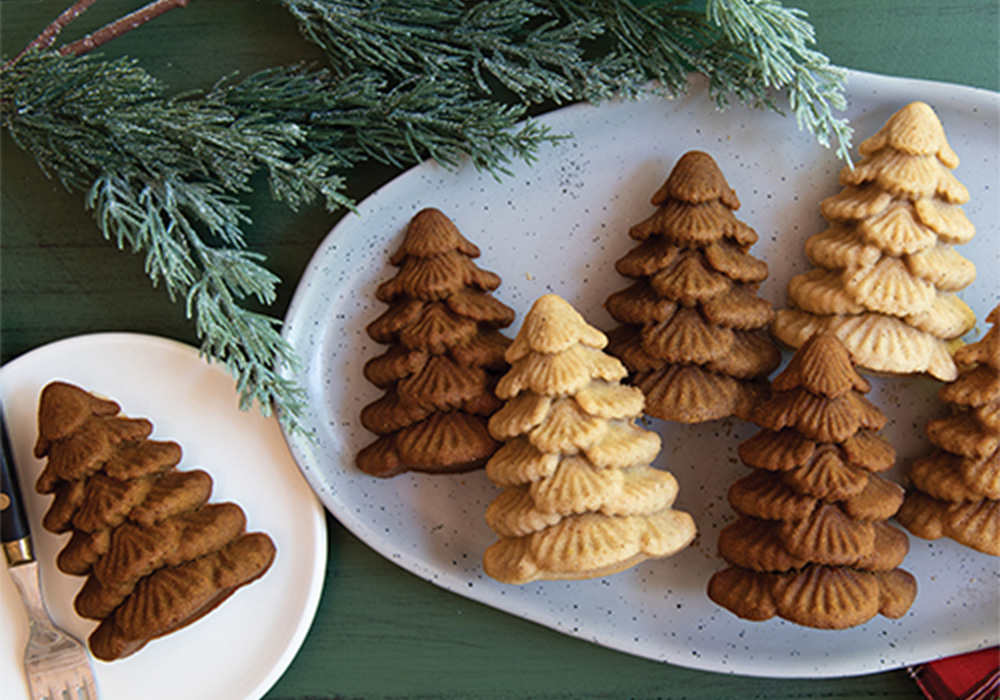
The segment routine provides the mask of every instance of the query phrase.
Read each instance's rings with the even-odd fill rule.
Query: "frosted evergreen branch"
[[[617,93],[628,98],[640,97],[648,92],[675,95],[686,91],[690,72],[699,69],[697,28],[705,23],[704,15],[684,9],[685,3],[676,1],[645,4],[641,6],[625,0],[559,0],[560,11],[573,18],[597,17],[603,26],[602,39],[607,48],[595,60],[603,65],[604,70],[616,76]]]
[[[243,410],[258,402],[263,415],[270,415],[272,407],[280,408],[282,421],[291,431],[302,432],[301,412],[305,404],[305,391],[283,375],[283,370],[296,370],[300,364],[292,348],[279,332],[280,320],[246,310],[241,304],[249,297],[264,305],[273,302],[278,278],[261,266],[261,255],[231,247],[213,247],[207,244],[197,228],[207,220],[221,222],[230,216],[231,203],[224,198],[213,199],[210,192],[205,193],[197,215],[198,225],[189,215],[192,203],[177,195],[187,188],[176,183],[141,183],[115,171],[101,174],[87,195],[87,207],[93,210],[102,234],[122,247],[145,255],[145,268],[155,287],[162,280],[172,299],[183,298],[188,318],[193,318],[202,356],[221,364],[233,375]],[[205,207],[219,210],[205,218]],[[208,231],[216,230],[208,223]]]
[[[370,159],[401,168],[431,158],[452,168],[465,160],[499,177],[514,158],[531,163],[541,145],[560,138],[526,116],[531,105],[685,92],[691,70],[706,74],[714,100],[722,107],[731,99],[773,108],[773,89],[785,90],[799,124],[827,144],[832,137],[846,161],[851,131],[831,110],[844,106],[844,74],[813,48],[813,30],[800,11],[786,9],[775,0],[709,0],[701,13],[680,0],[641,3],[625,0],[381,0],[277,0],[297,18],[303,36],[324,48],[330,68],[280,67],[243,77],[227,76],[206,90],[175,96],[132,60],[75,56],[73,44],[48,51],[60,29],[94,0],[79,0],[26,51],[0,66],[0,124],[46,173],[70,189],[84,191],[101,233],[120,248],[144,255],[146,275],[188,310],[204,354],[225,364],[236,380],[244,407],[257,401],[265,411],[274,405],[287,425],[297,425],[302,390],[281,373],[298,360],[278,331],[279,321],[245,308],[247,302],[266,306],[275,300],[278,280],[246,246],[251,218],[242,201],[257,173],[265,174],[271,195],[294,209],[318,202],[331,211],[353,205],[344,192],[351,169]],[[150,15],[185,4],[187,0],[155,0],[144,8]],[[107,36],[115,36],[127,23],[111,23]]]
[[[446,81],[421,79],[390,87],[378,76],[338,81],[329,72],[296,67],[264,71],[241,81],[221,80],[207,92],[168,97],[165,88],[130,59],[107,60],[31,52],[4,70],[0,91],[0,122],[17,144],[32,153],[42,170],[69,188],[88,191],[86,200],[104,237],[123,249],[145,255],[144,268],[154,286],[162,285],[172,300],[183,300],[205,356],[224,364],[236,381],[243,408],[257,402],[266,414],[275,406],[291,431],[301,431],[302,389],[286,377],[299,360],[279,332],[280,321],[243,307],[249,301],[265,306],[275,302],[278,279],[263,266],[263,257],[246,250],[246,229],[252,222],[239,197],[250,190],[256,172],[266,172],[272,195],[294,208],[319,200],[330,210],[352,205],[342,191],[348,169],[369,158],[405,166],[432,157],[453,165],[466,153],[477,166],[500,173],[512,156],[530,160],[539,145],[554,138],[530,121],[519,124],[524,107],[496,105]]]
[[[745,50],[751,59],[748,67],[766,86],[786,90],[790,106],[800,127],[812,131],[823,145],[830,145],[831,140],[835,141],[838,156],[850,163],[849,149],[853,131],[846,120],[833,117],[833,109],[843,110],[846,106],[843,90],[846,80],[846,72],[832,65],[824,54],[810,47],[815,43],[814,31],[801,10],[783,7],[777,0],[707,0],[708,17],[717,25],[732,44]]]
[[[328,165],[345,169],[371,158],[401,168],[431,157],[444,165],[455,166],[466,156],[479,168],[502,174],[512,159],[530,161],[542,145],[557,139],[546,127],[528,118],[524,106],[499,103],[470,92],[468,84],[453,79],[420,76],[395,84],[376,71],[339,80],[324,71],[309,71],[299,66],[262,71],[235,85],[221,84],[210,96],[242,110],[259,108],[262,99],[268,106],[268,112],[275,121],[307,123],[307,133],[302,147],[311,153],[337,157]]]
[[[832,66],[824,55],[812,48],[814,31],[800,10],[784,8],[778,0],[707,0],[704,12],[694,11],[692,3],[679,0],[639,3],[629,0],[489,0],[467,4],[446,0],[278,0],[298,21],[303,36],[323,48],[335,72],[342,76],[379,73],[394,85],[428,76],[449,81],[481,94],[502,102],[506,90],[525,103],[585,101],[597,102],[618,96],[635,99],[650,93],[675,95],[687,90],[689,72],[703,72],[718,106],[723,109],[733,97],[743,104],[777,109],[772,90],[785,90],[799,126],[813,133],[824,146],[836,141],[838,155],[847,161],[851,132],[846,120],[834,118],[832,109],[843,109],[844,71]]]
[[[335,71],[344,76],[376,68],[397,82],[420,76],[445,76],[452,81],[471,80],[482,94],[495,91],[491,79],[529,104],[550,100],[558,104],[588,96],[611,96],[616,90],[620,76],[584,56],[588,42],[602,34],[602,24],[594,18],[571,17],[559,13],[558,3],[527,0],[487,0],[464,7],[463,3],[444,0],[385,0],[376,4],[363,0],[278,0],[297,20],[304,36],[324,49]]]

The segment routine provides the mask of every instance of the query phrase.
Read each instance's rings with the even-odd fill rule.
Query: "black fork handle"
[[[5,545],[30,538],[30,530],[18,481],[16,469],[14,465],[5,419],[0,413],[0,430],[2,430],[2,473],[0,473],[0,541]]]

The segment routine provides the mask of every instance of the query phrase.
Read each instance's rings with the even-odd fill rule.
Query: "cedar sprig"
[[[470,4],[442,0],[279,0],[297,19],[303,36],[323,48],[334,71],[344,76],[376,70],[399,82],[420,74],[452,79],[466,75],[467,87],[495,97],[503,89],[526,103],[587,101],[598,102],[615,97],[635,98],[650,94],[678,95],[686,92],[690,72],[703,73],[720,109],[731,101],[778,110],[774,91],[784,91],[800,127],[812,132],[825,147],[835,142],[838,156],[848,161],[852,132],[846,119],[834,117],[834,110],[844,110],[846,74],[815,49],[814,31],[801,10],[786,8],[776,0],[707,0],[702,12],[685,0],[637,3],[632,0],[487,0]]]
[[[738,65],[748,79],[768,88],[785,89],[790,107],[796,117],[799,127],[809,129],[825,147],[835,142],[837,155],[850,164],[850,143],[853,132],[847,120],[833,116],[833,110],[842,110],[847,106],[843,91],[846,81],[846,71],[831,64],[824,54],[812,48],[815,43],[815,32],[802,10],[786,8],[776,0],[707,0],[707,16],[719,27],[730,44],[745,52],[749,60]]]
[[[102,235],[122,248],[145,256],[145,270],[154,285],[163,285],[172,300],[183,300],[188,316],[193,319],[203,355],[226,366],[235,379],[243,408],[257,401],[266,415],[275,406],[290,430],[300,430],[305,391],[286,378],[297,368],[295,352],[280,333],[280,321],[246,308],[250,304],[266,306],[274,302],[279,279],[264,266],[264,258],[246,249],[246,229],[252,222],[239,196],[250,191],[254,173],[265,171],[272,195],[294,208],[320,200],[330,211],[352,204],[344,193],[346,171],[367,159],[403,166],[431,157],[454,165],[465,152],[480,167],[502,171],[512,155],[529,160],[540,146],[553,138],[545,128],[524,119],[523,106],[497,106],[440,81],[415,80],[394,86],[372,76],[338,81],[327,71],[296,66],[263,71],[244,80],[223,79],[206,92],[172,96],[134,60],[29,52],[5,69],[0,95],[2,123],[16,143],[32,153],[43,170],[71,189],[84,189]]]
[[[283,421],[291,430],[301,430],[300,420],[305,398],[303,389],[281,375],[281,368],[297,369],[299,363],[291,346],[281,337],[279,321],[243,307],[249,297],[264,305],[273,303],[278,278],[261,265],[264,257],[232,244],[212,247],[198,231],[203,227],[218,238],[223,238],[222,229],[234,227],[245,216],[233,199],[209,187],[193,187],[188,184],[142,180],[116,172],[107,172],[98,177],[88,193],[87,206],[93,210],[103,234],[121,247],[145,254],[145,270],[155,286],[162,281],[171,299],[183,299],[188,317],[194,320],[202,356],[222,363],[236,381],[241,408],[247,409],[255,400],[267,415],[273,406],[280,408]]]
[[[366,0],[278,0],[297,20],[303,36],[323,48],[333,69],[341,76],[376,69],[395,81],[404,81],[418,74],[463,81],[487,95],[501,85],[519,98],[533,103],[548,100],[560,103],[579,98],[588,82],[602,86],[589,91],[611,93],[615,76],[605,73],[584,57],[584,43],[598,36],[603,31],[597,19],[560,18],[550,3],[527,0],[489,0],[469,4],[445,0],[385,0],[377,3]]]
[[[430,157],[446,166],[457,166],[465,156],[478,168],[503,174],[514,159],[532,162],[542,144],[560,139],[541,123],[525,118],[526,109],[522,105],[500,103],[470,92],[467,85],[448,78],[415,77],[396,84],[374,71],[339,79],[327,70],[307,70],[301,66],[261,71],[236,84],[222,86],[211,94],[231,106],[252,114],[264,104],[272,122],[300,124],[306,133],[300,148],[311,157],[333,155],[340,173],[370,159],[401,168]]]
[[[224,363],[236,380],[244,408],[257,401],[265,413],[276,407],[285,426],[302,431],[303,389],[287,378],[299,362],[275,319],[246,307],[274,303],[278,280],[245,245],[251,215],[241,201],[258,173],[264,172],[272,196],[295,209],[318,201],[330,211],[353,205],[344,192],[352,168],[371,159],[400,168],[431,158],[452,167],[466,160],[499,176],[514,158],[531,163],[541,145],[560,138],[524,115],[543,104],[685,92],[691,70],[704,73],[720,108],[731,99],[774,108],[773,90],[785,90],[800,124],[826,143],[833,138],[845,160],[851,133],[846,121],[833,118],[832,108],[843,108],[843,74],[812,48],[812,29],[799,11],[785,9],[774,0],[707,0],[706,11],[696,11],[680,0],[639,4],[631,0],[377,0],[277,0],[297,18],[303,36],[323,48],[330,62],[326,69],[291,66],[223,78],[206,90],[175,96],[130,58],[105,59],[87,54],[91,49],[189,1],[156,0],[78,41],[53,49],[58,34],[97,0],[77,0],[23,51],[0,66],[0,123],[18,144],[32,153],[42,170],[71,189],[83,190],[103,236],[144,257],[146,273],[175,300],[183,300],[206,357]]]

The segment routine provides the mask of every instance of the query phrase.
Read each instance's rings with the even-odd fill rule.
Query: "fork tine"
[[[64,664],[60,667],[37,667],[27,674],[27,678],[32,700],[98,700],[98,694],[94,677],[88,662],[83,658],[84,665],[67,668]]]
[[[45,683],[41,676],[37,676],[31,686],[38,688],[32,690],[32,700],[65,700],[62,691],[52,685]]]
[[[32,684],[32,700],[97,700],[96,689],[90,679],[81,679],[69,682],[61,688],[54,685],[48,685],[43,692],[39,692]],[[40,677],[35,681],[40,682]]]
[[[98,700],[98,698],[95,681],[92,676],[88,674],[88,676],[82,679],[83,681],[82,688],[83,692],[83,696],[81,700]]]

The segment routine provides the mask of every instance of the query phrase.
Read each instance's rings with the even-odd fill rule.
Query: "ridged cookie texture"
[[[522,584],[537,580],[594,578],[613,574],[645,560],[670,556],[684,549],[697,534],[691,515],[671,508],[679,492],[674,475],[650,466],[662,447],[659,436],[636,425],[645,400],[638,389],[620,384],[627,372],[621,362],[602,351],[607,342],[605,335],[587,323],[569,303],[553,293],[537,298],[506,355],[512,367],[497,383],[496,392],[505,405],[490,418],[489,433],[503,445],[486,464],[486,475],[504,491],[487,507],[486,521],[500,539],[484,552],[483,563],[486,574],[503,583]]]
[[[741,203],[710,154],[693,150],[682,156],[651,201],[658,208],[652,216],[630,228],[629,235],[640,243],[616,263],[617,272],[635,282],[607,298],[606,309],[620,325],[609,333],[608,352],[622,360],[630,373],[630,383],[644,391],[647,415],[678,422],[698,423],[735,415],[744,419],[767,394],[767,375],[781,363],[779,351],[766,332],[774,314],[769,303],[755,294],[768,274],[768,266],[748,253],[758,234],[734,216]]]
[[[65,573],[87,577],[73,604],[80,616],[100,622],[87,640],[94,656],[107,662],[131,655],[153,640],[194,622],[220,604],[236,590],[265,574],[275,557],[275,547],[268,534],[246,531],[247,518],[241,507],[233,503],[209,503],[213,481],[205,470],[177,470],[183,452],[177,442],[149,440],[154,425],[147,419],[121,416],[119,404],[58,380],[45,386],[40,397],[35,455],[47,461],[34,486],[38,492],[55,496],[43,518],[43,527],[54,533],[71,535],[57,556],[57,567]]]
[[[926,433],[934,448],[931,453],[915,461],[908,470],[910,489],[896,518],[911,534],[926,539],[950,538],[972,549],[1000,557],[1000,378],[1000,305],[986,317],[991,326],[983,338],[956,351],[955,359],[961,369],[957,379],[940,387],[939,398],[952,409],[949,416],[927,422]]]
[[[867,381],[857,373],[843,344],[831,333],[813,335],[792,357],[786,369],[772,381],[773,397],[759,407],[752,418],[763,430],[739,445],[740,460],[754,471],[731,486],[727,498],[739,517],[719,532],[719,554],[730,566],[712,575],[707,591],[710,599],[742,618],[759,621],[777,616],[800,625],[824,629],[843,629],[862,624],[878,614],[897,619],[908,610],[916,595],[916,579],[899,567],[909,550],[908,536],[887,523],[903,502],[903,488],[879,476],[895,463],[895,450],[879,433],[887,418],[863,396],[871,389]]]
[[[515,313],[492,295],[502,282],[496,274],[479,269],[472,260],[480,256],[479,248],[465,238],[450,219],[437,209],[425,208],[412,217],[400,246],[389,262],[400,269],[395,277],[379,285],[375,296],[390,307],[366,327],[372,340],[390,347],[382,354],[369,360],[363,369],[366,378],[385,392],[381,398],[363,408],[360,418],[363,426],[379,437],[357,454],[356,463],[361,470],[376,477],[391,477],[405,472],[450,473],[480,469],[500,445],[488,434],[487,420],[501,405],[493,392],[497,379],[508,367],[503,355],[511,341],[498,330],[512,324]]]
[[[843,168],[838,179],[844,190],[822,201],[820,211],[830,227],[806,240],[805,253],[815,269],[791,278],[788,287],[789,308],[778,311],[771,327],[776,339],[796,349],[815,333],[833,332],[846,344],[858,368],[886,374],[927,374],[946,382],[958,376],[952,354],[975,323],[974,313],[956,294],[975,280],[975,266],[954,248],[972,239],[976,229],[960,207],[969,200],[969,193],[951,172],[958,164],[958,157],[948,144],[943,126],[931,107],[922,102],[914,102],[897,111],[877,134],[859,144],[860,163]]]

